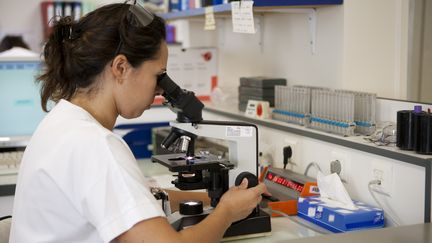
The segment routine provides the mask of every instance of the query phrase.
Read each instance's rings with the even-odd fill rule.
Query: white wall
[[[257,33],[253,35],[232,33],[231,18],[216,18],[217,26],[216,34],[219,39],[208,41],[207,45],[216,45],[220,48],[219,73],[221,86],[234,87],[238,86],[240,76],[263,75],[285,77],[289,80],[290,84],[300,84],[357,90],[377,93],[381,97],[405,99],[407,95],[408,39],[409,0],[345,0],[343,5],[321,7],[317,8],[316,39],[316,52],[312,55],[310,45],[310,31],[306,14],[288,13],[265,13],[261,19],[262,13],[255,13]],[[190,38],[203,45],[198,39],[202,39],[206,32],[200,30],[198,34],[191,30]],[[194,29],[203,29],[203,21],[200,26],[194,19]],[[257,23],[264,23],[261,29]],[[211,30],[208,35],[216,35]]]
[[[306,14],[265,14],[263,21],[263,32],[259,31],[254,35],[232,33],[230,17],[217,19],[218,30],[208,36],[204,34],[192,35],[193,39],[210,39],[210,44],[216,44],[220,49],[219,71],[221,86],[236,87],[240,76],[262,75],[286,77],[291,84],[305,84],[377,92],[379,96],[391,98],[406,98],[407,74],[408,24],[409,0],[345,0],[343,5],[317,8],[316,45],[316,52],[313,56],[310,51],[309,27]],[[40,51],[42,40],[42,29],[39,4],[42,0],[1,0],[0,5],[0,37],[6,33],[22,34],[33,50]],[[86,1],[98,5],[122,1],[106,0]],[[254,14],[258,20],[260,14]],[[202,24],[196,23],[201,29]],[[263,42],[262,48],[258,43]]]
[[[239,77],[244,76],[265,75],[275,77],[285,77],[290,84],[304,84],[318,86],[326,86],[336,88],[342,86],[342,70],[343,18],[343,9],[339,7],[323,7],[317,10],[316,52],[312,55],[310,44],[310,32],[307,14],[291,13],[266,13],[262,18],[259,14],[255,14],[257,31],[256,35],[232,33],[232,25],[229,17],[225,20],[218,18],[216,22],[223,22],[219,35],[220,58],[219,63],[220,86],[235,87],[239,85]],[[263,22],[261,30],[258,21]]]
[[[4,37],[4,35],[10,34],[15,35],[23,35],[24,39],[29,45],[32,50],[36,52],[40,52],[43,45],[43,33],[41,11],[40,3],[44,0],[0,0],[0,39]],[[82,3],[86,4],[85,8],[93,9],[96,6],[116,2],[123,3],[123,1],[107,0],[83,0]]]
[[[41,0],[0,0],[0,40],[5,35],[9,34],[18,35],[23,35],[24,39],[29,45],[33,51],[40,52],[42,44],[42,23],[40,5]]]
[[[430,68],[432,65],[432,0],[426,1],[424,22],[423,25],[423,39],[421,67],[421,76],[420,95],[420,99],[428,102],[432,102],[432,69]]]
[[[409,8],[407,0],[382,0],[378,1],[370,0],[348,0],[344,2],[344,22],[343,69],[343,87],[347,89],[361,90],[375,92],[381,97],[406,99],[407,68],[408,32],[408,16]]]

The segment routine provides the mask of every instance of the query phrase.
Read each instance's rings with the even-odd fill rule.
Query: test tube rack
[[[273,119],[287,122],[306,126],[315,129],[345,136],[351,136],[356,134],[371,135],[375,130],[376,116],[375,112],[376,102],[376,94],[371,93],[343,90],[332,90],[327,88],[308,86],[275,86],[275,108],[272,113]]]
[[[276,85],[275,88],[275,107],[272,113],[274,119],[291,123],[302,125],[307,125],[309,120],[310,108],[310,97],[311,93],[309,88],[299,87],[293,87]]]

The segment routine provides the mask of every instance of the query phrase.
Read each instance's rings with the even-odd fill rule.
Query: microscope
[[[180,211],[170,215],[168,219],[173,227],[178,231],[198,223],[207,216],[218,203],[223,194],[232,186],[240,184],[243,178],[248,178],[248,188],[257,185],[258,163],[258,128],[253,124],[229,121],[207,121],[202,118],[203,103],[197,99],[193,92],[182,89],[165,73],[158,77],[158,86],[163,89],[164,105],[178,115],[176,121],[170,122],[171,130],[168,136],[162,141],[161,146],[166,149],[172,148],[179,153],[152,156],[152,161],[159,163],[168,168],[171,172],[175,172],[177,177],[172,183],[180,190],[192,190],[205,189],[210,199],[210,209],[204,210],[201,202],[194,201],[182,202],[179,206]],[[233,223],[224,234],[224,238],[232,237],[243,238],[260,236],[270,234],[271,230],[270,216],[257,207],[247,218]],[[195,153],[195,139],[199,136],[210,138],[222,139],[228,142],[229,153],[228,160],[208,153]]]

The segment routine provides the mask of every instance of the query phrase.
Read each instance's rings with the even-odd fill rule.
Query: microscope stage
[[[181,172],[190,171],[218,169],[222,166],[230,169],[234,168],[234,164],[231,164],[227,159],[221,159],[214,155],[209,154],[207,155],[200,155],[192,157],[189,157],[184,154],[166,154],[162,155],[156,155],[151,158],[153,162],[159,163],[165,166],[172,172]]]

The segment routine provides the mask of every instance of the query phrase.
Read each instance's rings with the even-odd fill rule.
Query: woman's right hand
[[[170,225],[166,218],[160,217],[152,218],[144,220],[136,224],[130,229],[117,237],[118,241],[127,243],[142,242],[173,242],[177,243],[212,242],[220,242],[221,238],[223,237],[224,233],[231,223],[242,219],[248,216],[261,200],[261,194],[268,194],[265,184],[259,184],[255,187],[247,189],[248,182],[245,178],[240,185],[230,188],[222,197],[214,212],[209,215],[199,223],[193,226],[178,232]]]
[[[265,185],[266,184],[260,183],[254,187],[247,189],[248,184],[248,180],[245,178],[239,186],[235,186],[230,188],[221,198],[217,207],[226,211],[230,217],[232,223],[242,219],[248,216],[252,211],[258,205],[262,199],[262,194],[269,194]]]

